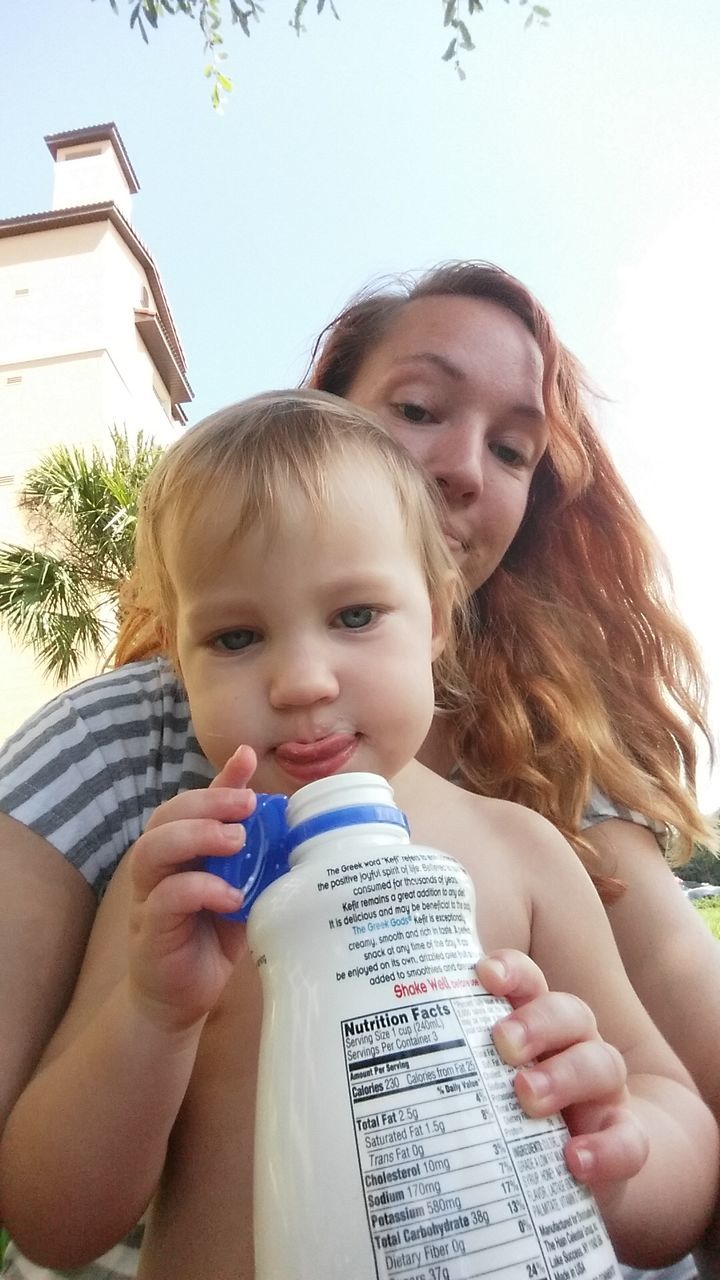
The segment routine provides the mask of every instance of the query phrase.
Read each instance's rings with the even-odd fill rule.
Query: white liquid
[[[263,892],[251,912],[247,935],[263,981],[264,999],[255,1154],[255,1247],[257,1280],[459,1280],[497,1275],[498,1280],[616,1280],[620,1272],[592,1196],[569,1175],[562,1152],[568,1134],[561,1117],[532,1121],[521,1111],[512,1087],[514,1073],[496,1053],[489,1031],[510,1005],[484,992],[473,968],[481,952],[474,923],[474,892],[467,873],[452,857],[411,844],[402,829],[376,823],[339,829],[312,838],[296,850],[291,871]],[[304,787],[289,803],[290,824],[348,803],[393,803],[390,785],[372,775],[343,775]]]

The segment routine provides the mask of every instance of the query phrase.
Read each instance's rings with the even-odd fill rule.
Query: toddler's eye
[[[413,423],[421,424],[430,422],[432,419],[430,412],[422,406],[409,402],[400,402],[393,406],[406,421]]]
[[[347,629],[361,629],[370,625],[374,620],[376,611],[368,606],[356,606],[341,611],[337,616],[337,620],[341,626]]]
[[[213,643],[218,649],[228,652],[237,652],[249,647],[259,639],[259,633],[251,629],[243,628],[225,632],[215,637]]]

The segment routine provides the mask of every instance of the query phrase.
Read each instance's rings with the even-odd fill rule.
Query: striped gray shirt
[[[170,664],[162,658],[154,658],[97,676],[62,693],[29,719],[0,749],[0,809],[44,837],[78,869],[99,895],[122,857],[140,835],[156,807],[182,791],[206,787],[216,772],[198,746],[191,726],[187,698]]]

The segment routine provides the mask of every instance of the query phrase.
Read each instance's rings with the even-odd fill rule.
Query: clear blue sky
[[[550,0],[551,26],[525,31],[518,1],[490,0],[472,25],[478,48],[465,56],[466,81],[439,59],[446,43],[441,0],[336,0],[341,22],[307,4],[307,34],[298,40],[288,26],[293,0],[274,0],[249,41],[227,24],[228,71],[236,85],[221,117],[211,110],[199,30],[182,15],[163,22],[147,49],[128,25],[125,0],[116,18],[106,0],[21,0],[4,15],[0,67],[0,217],[41,210],[51,203],[51,163],[42,135],[113,119],[118,126],[141,184],[133,219],[158,264],[187,355],[195,397],[190,420],[243,395],[299,380],[315,334],[355,290],[372,278],[456,257],[488,257],[522,277],[538,294],[606,397],[602,420],[614,455],[670,556],[681,607],[699,637],[715,683],[714,722],[720,729],[718,547],[720,276],[720,3],[710,0]],[[707,806],[720,804],[720,778],[702,790]]]

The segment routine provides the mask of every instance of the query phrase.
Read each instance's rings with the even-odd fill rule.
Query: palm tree
[[[45,674],[61,682],[75,674],[83,657],[104,654],[117,620],[118,591],[133,565],[134,537],[139,491],[162,449],[140,432],[131,446],[125,433],[116,429],[111,432],[112,451],[108,456],[95,446],[88,458],[79,448],[56,447],[26,476],[19,500],[37,544],[30,547],[0,543],[0,619],[16,642],[31,646]]]

